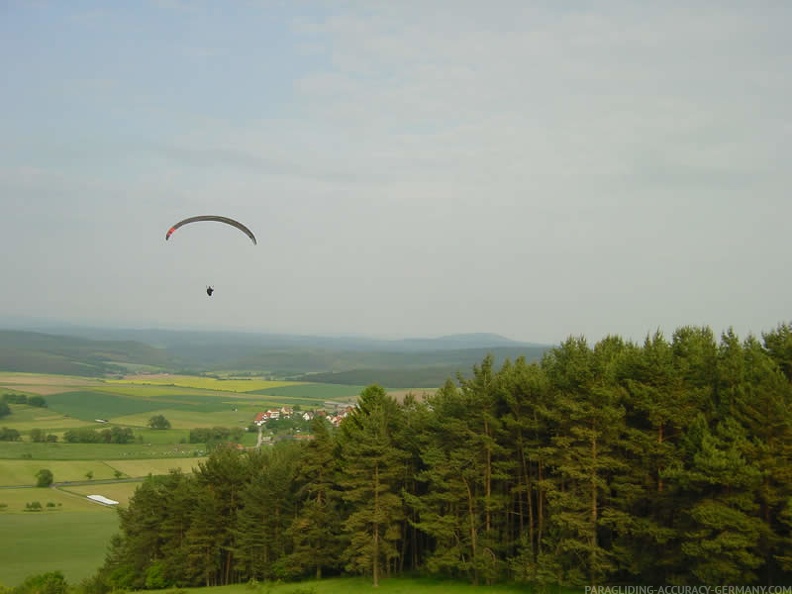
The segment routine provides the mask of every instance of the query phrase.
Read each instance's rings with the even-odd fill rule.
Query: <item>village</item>
[[[310,432],[310,424],[317,417],[325,418],[334,428],[338,428],[342,420],[352,413],[355,407],[347,403],[326,401],[323,408],[308,410],[303,410],[299,407],[285,406],[271,408],[267,410],[256,414],[251,429],[255,426],[259,434],[257,447],[290,436],[294,439],[312,439]],[[273,434],[269,436],[264,436],[264,429],[268,430]]]

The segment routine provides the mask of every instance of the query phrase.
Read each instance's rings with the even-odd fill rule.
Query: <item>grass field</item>
[[[172,458],[145,460],[110,460],[105,463],[114,470],[118,470],[128,477],[144,477],[149,474],[160,475],[168,474],[173,469],[180,469],[187,474],[197,468],[199,463],[207,459],[203,458]]]
[[[92,472],[92,480],[108,480],[115,479],[116,470],[129,478],[144,477],[150,474],[166,474],[172,469],[178,468],[185,472],[191,472],[205,458],[191,457],[171,457],[173,458],[89,460],[0,460],[0,486],[33,486],[36,482],[36,472],[45,468],[52,472],[56,483],[88,480],[86,475]]]
[[[94,511],[99,505],[88,500],[54,488],[1,488],[0,493],[0,504],[6,505],[0,513],[0,527],[4,525],[10,515],[21,514],[26,516],[43,514],[54,517],[59,514],[82,513]],[[40,512],[31,512],[25,511],[27,502],[39,501],[45,509]],[[56,507],[47,507],[47,503],[53,503]]]
[[[68,581],[75,584],[94,573],[102,563],[112,535],[118,531],[118,517],[115,509],[98,505],[80,497],[45,489],[25,489],[30,492],[45,491],[47,496],[38,499],[43,505],[59,497],[63,498],[63,507],[58,511],[15,513],[0,512],[0,566],[2,573],[0,584],[8,586],[17,586],[28,576],[58,570],[62,571]],[[67,511],[67,505],[80,506],[86,509]],[[0,490],[0,499],[7,496],[6,490]]]
[[[69,392],[50,396],[48,400],[50,409],[84,421],[92,421],[96,419],[114,419],[118,417],[139,413],[152,413],[164,409],[181,409],[194,410],[207,413],[215,412],[231,407],[226,403],[227,399],[221,396],[202,396],[184,395],[155,398],[146,398],[113,394],[108,392],[87,391]]]
[[[25,431],[34,428],[39,428],[48,431],[60,431],[73,428],[85,426],[92,423],[69,417],[60,412],[45,408],[32,407],[24,405],[11,404],[10,407],[12,414],[2,419],[2,426],[6,426],[14,428],[20,431]]]
[[[353,400],[363,388],[359,386],[270,381],[259,379],[218,379],[192,376],[150,375],[121,380],[110,380],[37,374],[0,373],[0,391],[44,395],[48,408],[11,404],[12,414],[3,418],[0,424],[20,431],[22,439],[16,442],[0,441],[0,504],[0,548],[0,584],[16,585],[32,574],[61,569],[72,584],[92,574],[102,564],[111,535],[118,529],[116,510],[88,501],[85,496],[98,493],[126,505],[141,480],[117,482],[117,472],[125,478],[141,479],[150,474],[166,474],[177,467],[186,473],[193,471],[202,460],[203,444],[185,444],[191,428],[221,426],[240,429],[250,425],[258,412],[287,404],[307,409],[320,408],[326,400]],[[115,426],[131,427],[140,441],[129,444],[90,444],[62,442],[63,432],[78,427],[90,427],[100,431]],[[53,472],[57,488],[34,488],[37,471],[46,468]],[[30,443],[30,429],[43,429],[60,437],[57,443]],[[162,413],[172,425],[170,430],[153,430],[147,427],[150,417]],[[257,432],[244,432],[242,442],[247,447],[255,444]],[[24,511],[26,503],[38,501],[45,507],[41,512]],[[322,583],[316,593],[335,591]],[[297,584],[291,584],[282,593],[293,591]],[[98,423],[95,419],[109,419],[110,423]]]
[[[66,481],[79,481],[86,480],[86,474],[92,472],[94,480],[114,479],[114,469],[101,460],[4,460],[0,462],[0,486],[32,486],[36,484],[36,473],[43,468],[52,471],[55,482]]]
[[[155,414],[161,414],[170,422],[172,429],[180,430],[181,435],[187,435],[187,430],[199,427],[224,426],[231,428],[236,427],[246,427],[252,423],[256,414],[263,407],[248,406],[235,410],[229,406],[225,406],[221,409],[212,411],[203,410],[175,409],[164,408],[144,413],[122,416],[111,419],[117,424],[142,428],[146,426],[150,418]],[[162,436],[156,431],[149,431],[144,438],[148,442],[160,442]]]
[[[0,468],[5,464],[5,460],[32,460],[38,462],[53,460],[95,460],[171,458],[194,457],[196,452],[203,449],[202,444],[164,444],[160,443],[126,444],[47,443],[15,442],[6,442],[0,441]]]
[[[534,591],[533,587],[516,585],[476,586],[467,583],[442,580],[411,578],[390,578],[381,579],[378,587],[373,586],[370,578],[358,578],[332,578],[316,581],[309,581],[297,583],[263,583],[254,588],[246,584],[230,586],[199,588],[187,588],[186,591],[201,594],[334,594],[341,592],[348,594],[415,594],[419,593],[440,594],[477,594],[483,591],[501,594],[524,594]],[[584,589],[558,588],[548,588],[548,594],[580,594]]]
[[[130,499],[134,494],[135,490],[142,484],[142,479],[140,481],[90,485],[74,485],[66,487],[60,487],[57,491],[67,494],[77,495],[81,497],[85,497],[96,494],[104,496],[119,502],[121,506],[127,505]],[[89,503],[93,506],[98,505],[95,503]],[[0,490],[0,498],[3,493]]]

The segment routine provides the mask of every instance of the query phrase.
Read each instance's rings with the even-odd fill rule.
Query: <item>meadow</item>
[[[118,520],[116,510],[90,501],[83,496],[52,488],[0,488],[0,584],[10,586],[20,584],[27,576],[60,569],[69,581],[75,583],[93,573],[101,563],[112,535],[118,530]],[[42,507],[41,511],[26,511],[27,505],[37,501]],[[125,488],[129,493],[134,484],[125,484]]]
[[[381,579],[378,586],[374,587],[370,578],[344,577],[346,578],[332,578],[294,583],[260,583],[254,586],[247,584],[201,588],[187,588],[182,591],[204,594],[336,594],[340,592],[347,594],[402,594],[426,593],[431,594],[477,594],[484,590],[498,594],[523,594],[534,591],[532,587],[520,585],[508,585],[476,586],[468,583],[427,578],[389,578]],[[552,588],[548,590],[554,594],[579,594],[583,589],[561,588]]]
[[[72,584],[92,574],[102,564],[111,536],[118,528],[116,509],[88,501],[85,496],[98,493],[126,505],[141,481],[149,474],[166,474],[173,469],[191,473],[204,458],[205,444],[187,444],[190,429],[204,427],[248,428],[258,412],[285,405],[320,409],[326,401],[352,401],[363,387],[316,383],[273,381],[259,378],[236,379],[160,374],[135,375],[112,379],[45,374],[0,372],[0,395],[7,393],[44,396],[47,408],[10,403],[11,414],[0,419],[0,426],[18,430],[20,441],[0,441],[0,584],[14,586],[30,575],[61,569]],[[66,430],[87,427],[100,431],[116,426],[132,428],[135,438],[134,444],[67,443],[62,440]],[[54,488],[35,488],[37,471],[45,468],[54,473]],[[30,440],[31,429],[40,429],[59,438],[55,443],[35,443]],[[171,423],[171,429],[155,430],[147,427],[151,417],[162,414]],[[255,446],[257,432],[245,432],[241,441],[243,446]],[[39,501],[43,510],[35,512],[26,511],[26,504]]]

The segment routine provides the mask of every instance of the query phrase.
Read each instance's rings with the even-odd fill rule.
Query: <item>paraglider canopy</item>
[[[227,217],[214,215],[202,215],[186,218],[176,223],[168,229],[168,230],[164,239],[169,240],[171,236],[176,230],[185,225],[196,222],[207,221],[211,221],[223,223],[235,227],[244,233],[250,238],[254,245],[257,244],[256,237],[250,229],[241,223],[233,219]]]

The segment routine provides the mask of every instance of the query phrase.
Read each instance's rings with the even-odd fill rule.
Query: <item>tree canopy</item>
[[[538,362],[507,361],[498,369],[489,357],[474,367],[472,377],[450,380],[423,403],[410,396],[400,403],[375,384],[361,392],[355,411],[334,431],[322,418],[314,421],[311,440],[246,451],[219,446],[193,476],[178,473],[146,479],[121,515],[121,530],[97,579],[108,589],[212,585],[346,573],[380,577],[411,572],[465,579],[485,585],[505,580],[564,585],[629,584],[778,584],[792,581],[792,330],[783,324],[776,331],[742,340],[727,331],[718,340],[708,328],[682,327],[670,339],[657,332],[640,344],[612,336],[591,345],[582,337],[569,338]]]

